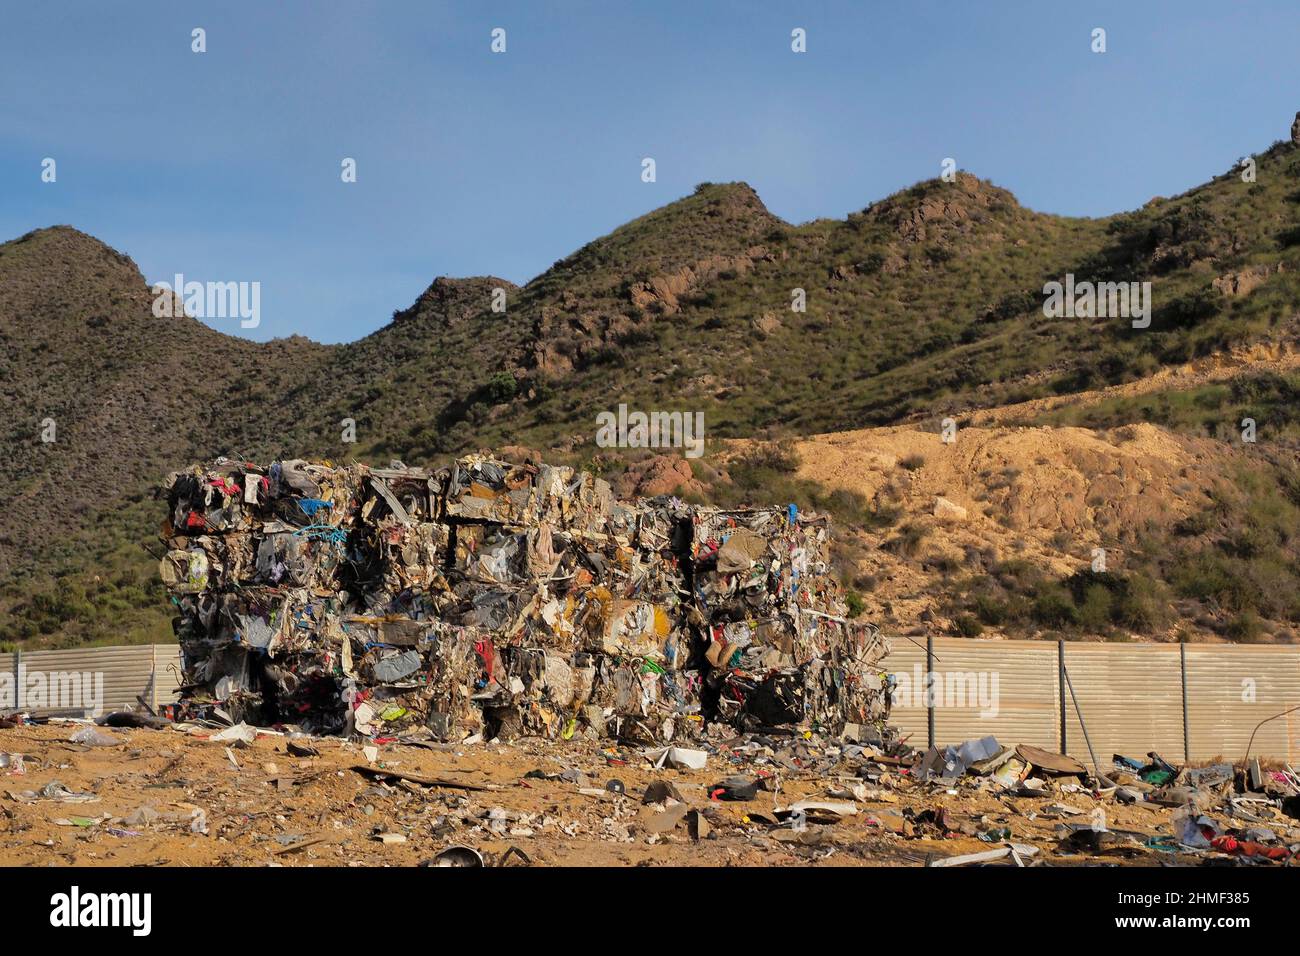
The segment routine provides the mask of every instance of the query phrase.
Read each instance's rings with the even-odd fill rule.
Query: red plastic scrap
[[[495,654],[493,641],[489,638],[481,641],[475,642],[474,647],[475,651],[483,662],[489,685],[493,679],[493,671]]]
[[[1233,854],[1238,854],[1248,857],[1261,857],[1272,860],[1286,860],[1292,855],[1286,847],[1269,847],[1255,841],[1244,841],[1238,840],[1234,837],[1225,835],[1211,839],[1211,845],[1222,852]]]
[[[224,477],[220,477],[209,481],[210,485],[219,489],[224,494],[228,496],[235,496],[242,493],[242,489],[235,483]]]

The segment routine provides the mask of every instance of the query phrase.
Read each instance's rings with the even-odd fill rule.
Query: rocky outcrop
[[[615,486],[618,495],[629,499],[669,494],[684,496],[690,494],[702,494],[705,490],[703,484],[695,479],[690,463],[683,458],[669,455],[659,455],[631,464],[616,481]]]
[[[961,522],[967,519],[967,509],[944,497],[940,496],[936,498],[932,514],[941,521],[952,522]]]
[[[642,311],[656,311],[667,316],[680,311],[682,297],[698,285],[716,278],[728,271],[742,276],[752,268],[756,260],[767,257],[766,249],[755,247],[738,256],[710,256],[673,272],[661,275],[633,284],[629,288],[629,295],[633,304]]]
[[[949,183],[930,181],[870,207],[865,213],[869,218],[888,223],[903,243],[910,244],[933,241],[968,232],[978,223],[987,219],[990,211],[996,206],[1015,208],[1018,204],[1010,193],[966,173],[959,173],[955,182]]]
[[[1233,273],[1228,273],[1213,280],[1212,285],[1214,289],[1227,296],[1237,296],[1246,295],[1265,282],[1270,276],[1283,272],[1283,264],[1279,262],[1275,265],[1269,266],[1260,266]]]

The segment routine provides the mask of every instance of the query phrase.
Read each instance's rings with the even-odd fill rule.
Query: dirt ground
[[[457,843],[477,848],[489,865],[502,865],[506,851],[516,846],[533,865],[622,866],[925,865],[927,860],[997,849],[1004,833],[987,843],[972,834],[1009,828],[1011,842],[1039,848],[1031,865],[1158,865],[1200,863],[1204,856],[1145,847],[1145,838],[1171,835],[1172,810],[1140,805],[1124,806],[1082,791],[1021,798],[998,793],[968,776],[955,791],[914,781],[890,767],[873,781],[858,776],[862,758],[841,759],[838,741],[772,739],[776,748],[740,738],[708,744],[708,767],[699,771],[656,769],[640,748],[604,746],[594,741],[493,743],[464,746],[385,744],[370,765],[361,745],[334,739],[313,740],[320,756],[293,757],[284,736],[261,735],[251,744],[235,746],[207,739],[213,731],[111,730],[119,745],[91,747],[69,742],[76,725],[52,724],[0,730],[0,753],[22,753],[24,774],[0,768],[0,865],[157,866],[412,866]],[[1058,824],[1085,822],[1099,805],[1111,830],[1132,831],[1132,837],[1097,854],[1063,849]],[[857,814],[823,818],[812,812],[803,832],[778,822],[777,810],[805,797],[851,803]],[[656,781],[671,782],[691,810],[702,810],[708,833],[694,840],[691,819],[673,820],[672,805],[641,803],[646,786]],[[776,792],[762,790],[749,802],[709,799],[712,786],[735,773],[765,775]],[[490,789],[430,786],[357,772],[359,766]],[[92,799],[78,803],[40,795],[53,782]],[[941,826],[906,817],[927,811],[946,810]],[[673,826],[658,834],[656,816],[665,813]],[[605,789],[615,779],[623,784],[624,796]],[[512,853],[505,865],[525,862]]]

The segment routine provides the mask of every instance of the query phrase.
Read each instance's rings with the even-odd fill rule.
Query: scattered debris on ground
[[[1290,767],[1232,766],[1177,767],[1153,753],[1140,760],[1117,754],[1099,777],[1071,759],[1027,746],[1005,747],[991,737],[926,752],[862,742],[852,725],[839,735],[788,731],[737,733],[719,724],[694,744],[704,760],[667,761],[664,747],[585,738],[559,742],[534,738],[466,744],[307,737],[293,727],[254,730],[251,740],[223,741],[219,729],[191,721],[166,730],[124,729],[113,746],[73,742],[89,723],[53,719],[0,731],[0,864],[529,866],[534,865],[891,865],[899,866],[1290,865],[1300,849],[1300,780]]]

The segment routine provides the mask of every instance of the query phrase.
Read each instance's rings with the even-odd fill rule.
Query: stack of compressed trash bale
[[[849,619],[828,562],[829,528],[826,519],[787,508],[726,510],[683,503],[675,497],[616,502],[606,482],[567,467],[470,456],[438,470],[280,461],[265,467],[224,458],[168,476],[162,577],[180,614],[175,623],[184,661],[181,713],[261,724],[295,724],[313,732],[462,740],[479,731],[490,737],[592,735],[651,742],[697,737],[713,724],[748,729],[793,725],[838,730],[847,721],[885,733],[890,689],[880,663],[888,648],[875,626]]]

